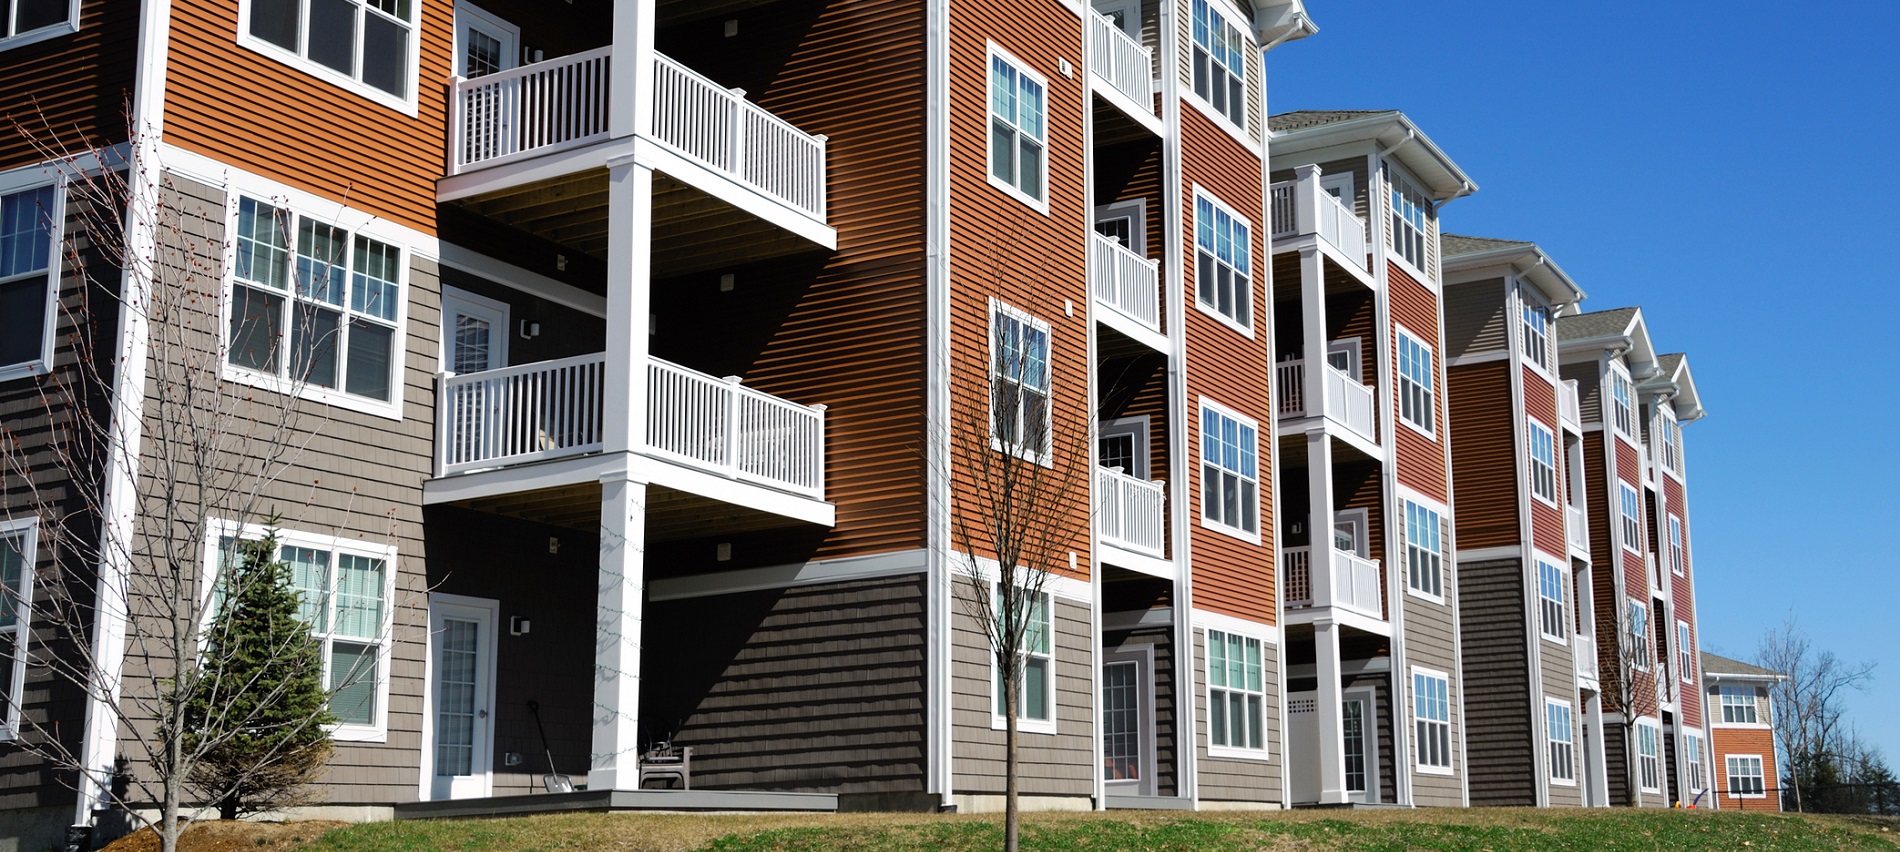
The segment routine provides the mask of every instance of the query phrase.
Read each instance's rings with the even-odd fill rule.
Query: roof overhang
[[[1595,349],[1616,349],[1623,355],[1634,382],[1641,386],[1660,377],[1661,372],[1641,309],[1637,307],[1621,331],[1584,338],[1561,339],[1559,352],[1574,352]]]
[[[1284,42],[1302,39],[1318,33],[1318,28],[1307,13],[1302,0],[1256,0],[1252,4],[1255,11],[1253,18],[1255,35],[1263,53]]]
[[[1672,369],[1666,369],[1664,375],[1655,382],[1659,385],[1667,385],[1666,389],[1671,395],[1671,403],[1678,422],[1692,422],[1706,416],[1706,412],[1700,403],[1698,394],[1691,372],[1687,355],[1682,353]]]
[[[1568,274],[1535,243],[1511,243],[1494,248],[1443,257],[1440,264],[1448,280],[1453,273],[1480,272],[1497,268],[1499,272],[1507,271],[1536,288],[1546,300],[1558,308],[1582,302],[1586,295]]]
[[[1273,133],[1268,147],[1273,156],[1293,155],[1361,142],[1374,142],[1383,156],[1396,161],[1424,185],[1433,199],[1441,204],[1476,191],[1478,187],[1429,137],[1401,112],[1387,111],[1341,121]]]

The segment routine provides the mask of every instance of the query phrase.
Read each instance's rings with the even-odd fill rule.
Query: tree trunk
[[[1013,673],[1014,677],[1006,679],[1011,682],[1006,687],[1006,789],[1005,852],[1017,852],[1019,839],[1018,729],[1021,672],[1019,664]]]

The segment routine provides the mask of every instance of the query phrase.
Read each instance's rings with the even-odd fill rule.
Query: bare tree
[[[180,192],[154,158],[156,146],[138,138],[117,149],[65,150],[52,128],[16,125],[15,129],[40,146],[59,189],[40,220],[63,233],[53,267],[59,344],[50,371],[35,382],[37,416],[0,420],[0,491],[9,506],[37,514],[40,548],[56,566],[31,603],[31,621],[40,631],[26,655],[31,676],[84,698],[90,738],[118,738],[117,760],[99,766],[72,732],[83,727],[34,707],[20,707],[20,744],[55,768],[81,795],[80,807],[113,806],[157,833],[163,850],[171,852],[204,805],[223,801],[300,756],[266,749],[215,784],[203,784],[205,763],[257,729],[287,684],[281,677],[229,683],[216,656],[228,644],[207,640],[216,601],[237,595],[236,549],[248,526],[295,513],[310,501],[288,477],[322,423],[297,403],[310,367],[336,346],[333,333],[287,335],[281,311],[268,316],[231,303],[224,285],[224,210]],[[224,380],[232,340],[262,341],[285,365],[270,391]],[[287,293],[298,291],[290,257],[278,255]],[[332,672],[331,685],[348,684],[362,673]],[[289,246],[288,222],[274,222],[280,246]],[[288,641],[272,653],[299,654],[303,643]],[[291,725],[318,725],[329,716],[320,712]],[[289,323],[313,327],[291,307]],[[211,713],[192,711],[216,696]]]
[[[1619,724],[1623,731],[1623,745],[1630,806],[1635,807],[1641,804],[1640,756],[1637,740],[1637,718],[1647,712],[1654,712],[1656,705],[1656,696],[1653,689],[1644,689],[1642,678],[1650,677],[1650,671],[1655,664],[1650,651],[1647,608],[1635,609],[1643,616],[1631,617],[1632,606],[1624,605],[1623,611],[1614,616],[1619,626],[1615,632],[1616,652],[1608,659],[1606,689],[1602,697],[1621,717]]]
[[[1786,678],[1769,687],[1775,712],[1773,721],[1778,751],[1797,812],[1806,810],[1804,787],[1842,757],[1861,757],[1859,744],[1846,720],[1842,702],[1847,692],[1862,690],[1873,680],[1874,662],[1848,663],[1838,658],[1833,651],[1815,648],[1791,615],[1782,625],[1763,636],[1756,655],[1756,665],[1784,674]]]

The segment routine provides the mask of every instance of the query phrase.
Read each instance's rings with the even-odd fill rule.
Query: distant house
[[[1704,687],[1711,712],[1711,731],[1716,770],[1715,785],[1716,808],[1775,811],[1781,810],[1773,724],[1774,713],[1770,688],[1787,675],[1706,652],[1701,654]]]

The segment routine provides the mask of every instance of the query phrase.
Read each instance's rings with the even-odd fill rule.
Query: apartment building
[[[1452,554],[1433,206],[1472,187],[1402,116],[1285,136],[1330,159],[1359,157],[1354,204],[1380,210],[1354,257],[1323,248],[1364,341],[1353,362],[1390,403],[1338,427],[1290,418],[1271,392],[1286,299],[1273,282],[1285,221],[1268,209],[1264,51],[1316,31],[1298,0],[768,2],[359,0],[141,3],[137,17],[79,0],[64,17],[15,14],[0,38],[0,110],[45,116],[48,137],[127,173],[133,196],[161,201],[126,237],[216,297],[216,307],[157,321],[141,310],[88,312],[80,266],[61,249],[79,227],[66,190],[74,174],[19,137],[0,144],[7,247],[0,406],[10,428],[46,415],[40,391],[60,376],[105,366],[114,440],[99,449],[109,511],[92,512],[50,478],[52,447],[29,445],[1,494],[0,532],[19,566],[8,738],[62,736],[87,769],[68,794],[32,750],[0,744],[0,813],[21,837],[91,818],[145,730],[34,661],[71,633],[131,690],[159,663],[125,644],[149,626],[109,601],[148,564],[132,557],[85,561],[49,541],[94,541],[108,555],[152,546],[143,494],[159,484],[151,460],[186,450],[163,411],[179,361],[207,365],[234,418],[281,417],[289,454],[248,500],[210,501],[178,527],[211,578],[232,544],[277,529],[320,638],[339,723],[322,797],[349,818],[527,808],[550,771],[585,783],[588,807],[991,808],[1003,790],[1003,733],[991,649],[966,602],[999,574],[958,531],[981,526],[969,455],[1042,441],[1003,464],[1046,464],[1062,440],[1080,442],[1091,499],[1046,508],[1081,530],[1048,585],[1025,656],[1023,793],[1034,807],[1287,805],[1287,667],[1327,670],[1331,742],[1345,744],[1339,695],[1363,686],[1361,773],[1380,802],[1462,803]],[[1343,577],[1376,586],[1309,615],[1295,663],[1280,621],[1281,498],[1284,467],[1283,422],[1352,460],[1358,525]],[[642,799],[639,756],[659,741],[692,748],[692,798]],[[35,578],[67,578],[60,593],[101,617],[67,634],[25,593]],[[211,447],[209,468],[240,472],[272,447],[256,442]],[[1325,801],[1345,800],[1345,749],[1327,746],[1327,775]],[[1344,588],[1320,573],[1308,602]],[[1412,560],[1411,578],[1363,575]]]
[[[1781,795],[1774,728],[1775,712],[1772,693],[1774,685],[1788,678],[1784,674],[1704,651],[1700,655],[1703,694],[1708,708],[1714,786],[1701,806],[1745,810],[1781,811]]]
[[[1681,424],[1704,416],[1686,356],[1655,352],[1641,309],[1632,307],[1562,316],[1557,321],[1560,379],[1576,384],[1582,423],[1581,483],[1593,557],[1589,591],[1593,601],[1602,699],[1602,731],[1609,801],[1614,805],[1666,806],[1691,800],[1708,786],[1709,731],[1696,678],[1699,646],[1686,496],[1686,472]]]
[[[1462,645],[1466,683],[1472,804],[1579,806],[1607,804],[1593,605],[1593,567],[1585,505],[1583,427],[1576,382],[1559,379],[1556,329],[1561,317],[1575,312],[1585,293],[1536,243],[1447,234],[1443,239],[1446,292],[1446,362],[1454,452]]]
[[[1452,502],[1451,423],[1446,410],[1444,307],[1438,215],[1443,204],[1476,190],[1475,184],[1407,117],[1396,111],[1292,112],[1274,116],[1269,201],[1273,209],[1274,359],[1279,427],[1279,487],[1285,575],[1289,779],[1291,801],[1456,806],[1468,803],[1466,696],[1458,636],[1460,587]]]

